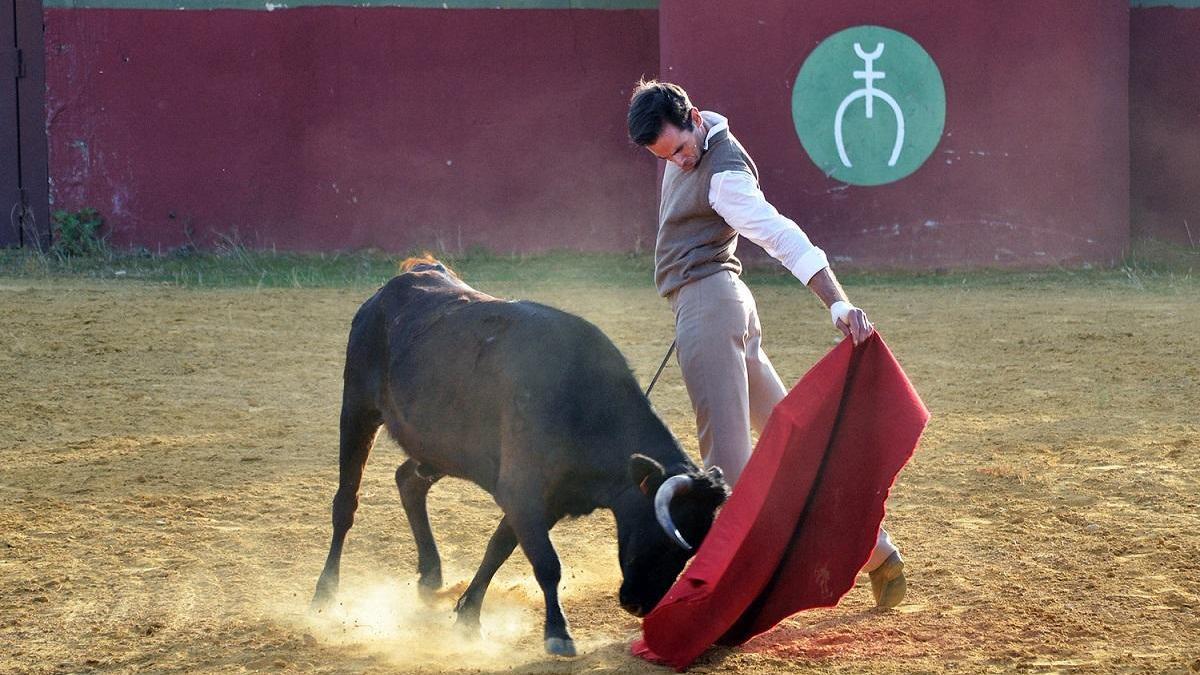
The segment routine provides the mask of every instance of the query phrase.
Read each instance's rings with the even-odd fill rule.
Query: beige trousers
[[[731,488],[735,486],[752,453],[751,428],[761,432],[772,410],[788,393],[762,347],[761,328],[754,299],[749,290],[733,272],[723,271],[684,285],[668,296],[676,319],[677,358],[696,418],[700,450],[706,467],[720,466]],[[864,570],[869,571],[877,567],[897,550],[887,533],[881,528],[875,549]]]

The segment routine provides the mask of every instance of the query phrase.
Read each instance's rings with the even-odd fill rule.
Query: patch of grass
[[[1153,239],[1139,239],[1134,241],[1122,265],[1122,269],[1127,275],[1190,278],[1194,279],[1200,271],[1200,248],[1184,246]]]
[[[373,251],[302,253],[251,250],[233,237],[222,237],[211,252],[185,246],[163,255],[153,255],[144,250],[109,251],[106,255],[60,257],[23,250],[0,250],[0,276],[23,278],[130,279],[189,287],[335,287],[378,286],[398,273],[398,263],[407,256]],[[603,283],[621,285],[651,285],[653,262],[648,256],[562,252],[520,256],[505,256],[474,252],[463,255],[442,255],[438,256],[471,283],[508,282],[532,282],[552,279],[560,283]]]
[[[1053,286],[1066,288],[1099,286],[1117,290],[1134,290],[1150,292],[1196,292],[1200,286],[1200,250],[1150,239],[1132,241],[1129,251],[1119,265],[1111,268],[1079,267],[1056,267],[1040,269],[999,269],[985,268],[918,271],[898,270],[865,270],[860,268],[840,269],[837,276],[847,288],[862,285],[917,286],[979,288],[1006,288],[1016,290],[1031,290]],[[746,279],[760,284],[787,283],[792,276],[776,266],[759,266],[745,274]]]
[[[382,284],[397,273],[398,262],[408,256],[372,250],[345,252],[299,253],[249,249],[235,234],[219,237],[212,251],[185,246],[160,256],[143,249],[118,250],[108,247],[92,255],[56,256],[25,250],[0,250],[0,276],[22,278],[123,279],[190,287],[370,287]],[[1135,243],[1121,267],[1106,269],[895,271],[838,270],[839,277],[851,292],[858,286],[997,288],[1034,291],[1052,287],[1103,287],[1144,292],[1196,292],[1198,284],[1194,269],[1200,269],[1200,252],[1151,241]],[[478,250],[459,255],[436,254],[469,282],[485,288],[490,283],[518,284],[551,281],[560,284],[596,284],[645,288],[653,286],[653,257],[649,254],[584,253],[561,251],[527,255],[497,255]],[[798,285],[796,279],[770,259],[750,264],[743,277],[755,286]]]

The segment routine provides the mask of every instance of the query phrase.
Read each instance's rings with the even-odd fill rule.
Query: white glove
[[[848,328],[850,324],[848,317],[851,311],[857,308],[848,302],[839,300],[834,303],[830,306],[830,310],[832,322],[836,329],[840,319]]]

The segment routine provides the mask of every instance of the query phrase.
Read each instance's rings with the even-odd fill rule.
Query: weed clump
[[[53,239],[50,252],[61,260],[77,257],[91,257],[109,254],[108,234],[100,232],[105,222],[95,208],[84,208],[78,211],[57,210],[52,215],[52,231]]]

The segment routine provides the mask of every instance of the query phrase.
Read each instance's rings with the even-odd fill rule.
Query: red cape
[[[643,623],[643,637],[631,646],[636,655],[683,670],[714,642],[733,646],[769,629],[788,616],[805,609],[835,605],[850,588],[873,550],[884,513],[884,504],[896,476],[911,456],[930,414],[878,333],[857,348],[846,338],[810,370],[774,410],[735,489],[688,568]]]

